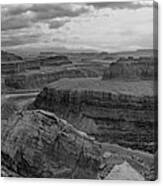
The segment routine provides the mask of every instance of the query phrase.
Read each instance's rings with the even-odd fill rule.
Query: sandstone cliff
[[[87,69],[69,69],[67,70],[62,70],[51,72],[43,72],[20,74],[9,76],[5,78],[5,85],[9,87],[11,87],[17,89],[38,88],[42,88],[47,85],[47,84],[58,80],[64,78],[69,78],[88,77],[97,77],[98,75],[97,73],[91,70]]]
[[[156,96],[152,92],[152,87],[148,81],[143,83],[144,89],[148,90],[141,95],[142,90],[141,90],[140,86],[143,86],[139,83],[130,82],[132,83],[127,83],[127,86],[131,85],[136,89],[136,93],[134,94],[130,92],[125,93],[125,89],[123,86],[123,82],[120,82],[123,88],[121,92],[115,92],[111,90],[112,83],[116,86],[116,82],[109,83],[107,91],[102,89],[96,90],[91,90],[88,88],[84,88],[86,78],[85,81],[69,80],[65,81],[65,88],[62,84],[64,80],[59,82],[44,89],[37,97],[32,106],[37,109],[42,109],[54,112],[59,116],[67,120],[71,123],[77,128],[95,137],[98,141],[115,143],[120,145],[134,149],[139,149],[144,151],[153,152],[157,151],[157,110],[156,112],[157,104]],[[79,83],[80,89],[74,88],[69,88],[68,81],[71,81],[72,86],[76,86],[75,82]],[[99,86],[100,81],[96,80],[96,82]],[[141,91],[139,93],[137,88],[140,88]],[[104,86],[102,81],[103,88]],[[96,88],[94,83],[93,87],[94,86]]]
[[[116,63],[112,63],[108,69],[106,70],[105,71],[103,77],[104,80],[110,79],[114,79],[137,80],[153,80],[157,79],[157,59],[150,58],[148,57],[135,59],[131,57],[127,58],[122,58],[118,59]]]
[[[11,53],[1,50],[1,60],[4,61],[12,61],[19,60],[23,60],[23,58],[19,56],[12,53]]]

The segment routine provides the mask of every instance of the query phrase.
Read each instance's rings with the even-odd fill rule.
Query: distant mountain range
[[[128,51],[123,51],[119,52],[111,53],[111,55],[124,57],[129,56],[137,57],[140,56],[153,56],[154,54],[157,55],[158,51],[154,49],[140,49],[142,50]]]
[[[43,52],[44,53],[72,53],[93,53],[91,52],[96,53],[99,51],[88,49],[82,49],[84,48],[78,49],[69,49],[65,47],[46,47],[44,48],[40,47],[42,48],[36,47],[38,48],[32,47],[22,47],[24,48],[19,48],[7,49],[7,51],[14,53],[21,56],[25,58],[28,57],[32,57],[37,56],[41,53]]]
[[[34,48],[30,47],[32,48],[11,49],[7,51],[15,54],[16,55],[20,56],[24,58],[32,58],[40,55],[41,54],[47,54],[52,55],[56,53],[56,54],[71,53],[99,53],[111,56],[112,57],[116,57],[114,56],[120,57],[124,57],[131,56],[135,57],[144,56],[153,56],[153,54],[157,55],[157,50],[149,49],[144,49],[132,51],[123,51],[110,53],[108,52],[103,52],[94,50],[78,49],[71,49],[71,50],[64,47],[50,47],[43,50],[43,49]]]

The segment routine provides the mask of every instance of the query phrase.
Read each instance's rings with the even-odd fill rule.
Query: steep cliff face
[[[1,50],[1,60],[4,61],[12,61],[19,60],[23,60],[23,58],[19,56],[12,53],[11,53]]]
[[[54,112],[61,117],[67,120],[73,124],[77,128],[84,131],[89,134],[95,137],[98,141],[116,143],[123,146],[150,152],[155,152],[157,149],[157,122],[156,118],[157,116],[154,109],[157,107],[157,104],[155,95],[150,95],[150,90],[148,95],[139,95],[137,90],[137,96],[129,93],[125,93],[125,89],[121,92],[114,92],[108,89],[108,91],[98,90],[89,90],[89,87],[85,90],[82,83],[80,82],[81,89],[70,89],[62,87],[62,83],[61,83],[57,84],[53,87],[46,88],[39,94],[34,102],[34,108],[39,108]],[[132,82],[130,84],[136,88],[136,86],[140,88],[140,84]],[[75,81],[72,85],[75,87]],[[62,88],[58,87],[59,84]]]
[[[153,80],[157,78],[157,59],[149,58],[140,58],[136,59],[132,58],[120,58],[116,63],[112,63],[108,69],[106,70],[105,71],[103,77],[104,80],[109,79],[121,79],[130,80],[134,79],[139,80],[139,79],[144,80]]]
[[[18,89],[33,88],[38,88],[46,86],[47,84],[60,79],[65,78],[69,78],[88,77],[97,77],[98,75],[97,73],[91,70],[87,69],[70,69],[66,70],[62,70],[55,72],[45,72],[31,73],[23,75],[13,75],[5,78],[5,84],[6,86]]]

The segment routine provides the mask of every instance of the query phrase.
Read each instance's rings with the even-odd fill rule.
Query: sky
[[[1,44],[2,48],[7,49],[32,48],[37,48],[41,49],[53,47],[60,48],[64,47],[71,50],[79,49],[84,50],[90,49],[91,50],[106,51],[110,52],[131,50],[144,49],[148,49],[153,47],[153,2],[144,0],[142,1],[116,2],[86,3],[80,3],[44,4],[24,4],[2,5],[1,10]]]

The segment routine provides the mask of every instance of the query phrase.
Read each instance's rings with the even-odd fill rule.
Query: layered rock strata
[[[152,96],[148,95],[144,96],[139,96],[122,93],[108,92],[99,91],[83,90],[76,90],[57,88],[57,84],[55,89],[55,87],[44,88],[44,89],[37,97],[33,104],[32,108],[48,110],[49,111],[54,112],[59,116],[67,120],[73,124],[77,128],[85,132],[90,135],[94,136],[98,141],[116,143],[120,145],[134,149],[139,149],[144,151],[153,152],[157,151],[157,112],[156,114],[157,103],[156,96]]]
[[[47,85],[47,84],[51,82],[56,81],[63,78],[68,78],[87,77],[96,77],[99,75],[95,72],[87,69],[72,69],[68,70],[63,70],[51,72],[41,72],[25,74],[26,75],[21,74],[9,76],[5,78],[5,85],[9,87],[11,87],[17,89],[37,88],[43,87]]]
[[[20,56],[16,55],[13,53],[11,53],[1,50],[1,60],[4,61],[13,61],[22,60],[24,59]]]
[[[111,79],[118,79],[123,80],[121,79],[130,80],[140,80],[138,79],[145,80],[153,80],[157,79],[157,59],[155,58],[145,57],[147,58],[140,58],[136,59],[131,57],[127,58],[122,58],[118,59],[116,63],[112,63],[108,69],[106,70],[105,71],[103,77],[104,80]]]

